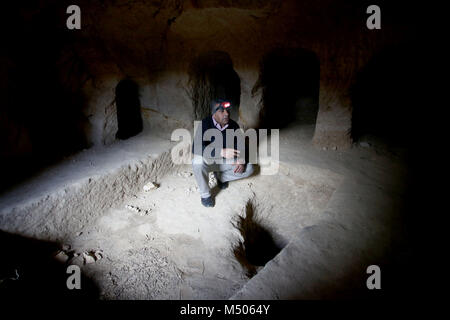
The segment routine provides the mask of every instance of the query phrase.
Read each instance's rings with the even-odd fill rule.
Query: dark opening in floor
[[[252,201],[246,203],[245,213],[245,217],[239,216],[234,226],[238,229],[243,239],[236,244],[233,248],[233,253],[235,257],[246,270],[247,276],[250,278],[254,276],[257,272],[257,267],[261,267],[274,258],[282,249],[274,241],[271,231],[261,224],[260,218],[257,217],[256,211]]]
[[[220,98],[230,100],[234,106],[231,114],[232,119],[237,120],[240,101],[241,88],[240,87],[240,79],[233,67],[232,60],[228,53],[220,51],[210,51],[200,55],[191,63],[189,73],[189,92],[194,108],[196,121],[202,119],[210,114],[210,104],[212,100]]]
[[[127,139],[138,134],[142,131],[143,127],[139,96],[139,88],[136,82],[130,79],[123,79],[118,84],[115,91],[115,99],[117,110],[118,130],[116,134],[116,138],[121,139]]]
[[[319,85],[320,75],[318,58],[314,52],[307,50],[298,48],[296,49],[277,49],[265,55],[260,66],[260,76],[254,90],[262,88],[262,108],[260,114],[260,128],[282,128],[295,121],[304,124],[315,124],[318,110],[319,100]]]

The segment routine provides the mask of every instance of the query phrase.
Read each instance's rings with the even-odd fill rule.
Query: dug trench
[[[235,257],[246,270],[246,273],[249,278],[253,277],[257,272],[259,268],[263,267],[266,263],[274,258],[282,249],[275,243],[271,232],[268,227],[263,226],[255,211],[255,207],[252,200],[247,202],[245,209],[245,216],[238,216],[236,220],[235,226],[239,231],[242,237],[242,238],[233,248],[233,252]]]

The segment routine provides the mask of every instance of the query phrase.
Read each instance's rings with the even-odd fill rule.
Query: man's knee
[[[193,171],[194,170],[199,172],[204,170],[207,169],[208,165],[205,163],[201,157],[194,157],[192,160]]]
[[[251,163],[247,163],[246,165],[245,172],[243,173],[245,177],[247,177],[251,176],[254,172],[254,167]]]

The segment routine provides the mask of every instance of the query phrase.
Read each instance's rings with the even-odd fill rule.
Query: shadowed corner
[[[262,107],[259,114],[259,128],[283,129],[294,122],[303,125],[315,125],[319,106],[319,81],[320,69],[318,57],[314,52],[301,48],[280,48],[270,52],[265,55],[260,64],[259,78],[252,91],[256,91],[262,88],[262,98],[261,103]]]
[[[80,277],[81,289],[75,289],[69,290],[66,283],[68,278],[73,273],[67,273],[68,263],[59,262],[55,258],[56,253],[61,250],[61,246],[55,242],[43,241],[12,234],[0,230],[0,249],[2,253],[2,262],[0,266],[0,296],[1,300],[28,301],[77,301],[98,300],[99,296],[99,290],[92,280],[88,278],[81,273]]]
[[[251,200],[247,202],[245,209],[245,217],[239,216],[237,218],[233,223],[234,227],[238,229],[243,239],[238,241],[232,248],[234,256],[237,260],[244,268],[248,277],[251,278],[258,272],[258,267],[263,267],[266,263],[274,258],[282,249],[275,242],[270,231],[262,225],[260,219],[257,217],[254,206]]]

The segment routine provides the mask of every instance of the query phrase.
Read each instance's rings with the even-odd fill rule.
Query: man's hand
[[[230,159],[235,157],[239,155],[240,152],[241,151],[230,148],[225,148],[221,150],[221,156],[227,159]]]
[[[245,161],[243,159],[239,159],[233,164],[231,165],[235,166],[234,173],[241,173],[245,171]]]
[[[242,164],[234,164],[232,165],[236,166],[234,170],[234,173],[240,173],[244,172],[245,166]]]

